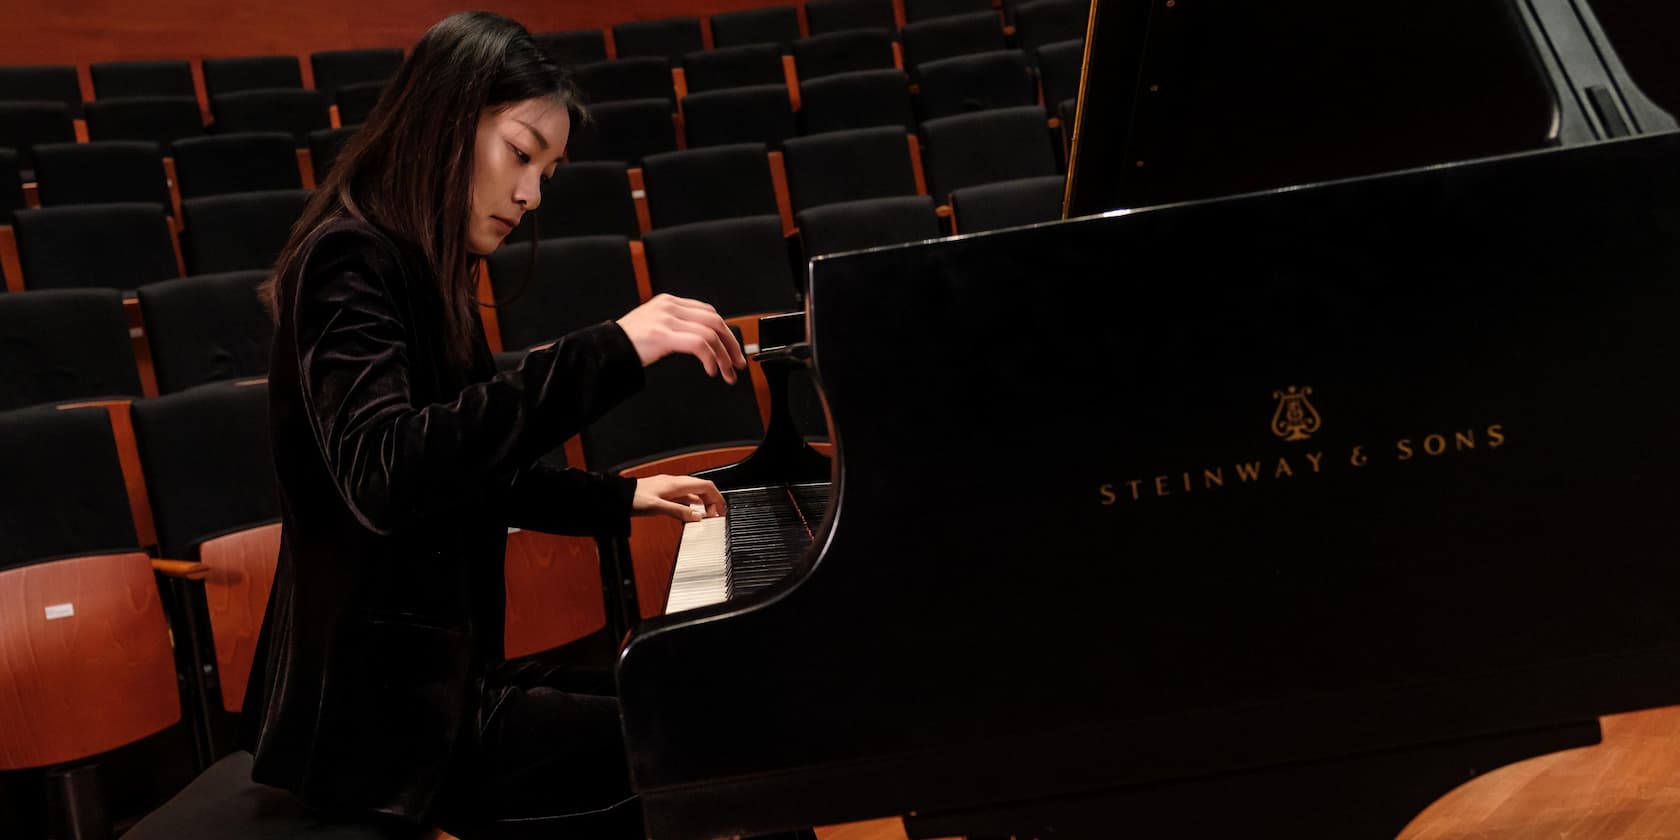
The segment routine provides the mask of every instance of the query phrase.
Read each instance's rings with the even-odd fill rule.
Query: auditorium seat
[[[72,65],[33,65],[29,66],[0,66],[0,102],[17,102],[30,101],[62,103],[71,118],[81,118],[83,102],[76,68]],[[12,37],[23,37],[20,32]]]
[[[140,397],[142,391],[120,292],[113,289],[64,289],[0,294],[0,412],[28,406],[58,404],[92,399]],[[9,533],[6,540],[0,540],[0,552],[14,539]],[[25,447],[0,446],[0,451]],[[14,437],[0,440],[20,441],[28,438]]]
[[[320,91],[274,89],[270,90],[250,90],[211,96],[211,106],[217,134],[285,132],[292,136],[296,147],[306,147],[309,132],[331,128],[327,99]]]
[[[169,560],[199,563],[207,568],[200,596],[211,626],[204,656],[215,656],[220,695],[211,698],[225,713],[239,712],[278,556],[280,505],[268,429],[266,380],[258,378],[202,385],[160,397],[132,402],[129,409],[161,556]]]
[[[904,4],[907,24],[938,18],[949,17],[980,12],[990,12],[993,8],[992,0],[904,0]]]
[[[543,199],[536,210],[528,214],[507,238],[507,242],[523,242],[535,237],[548,238],[597,235],[616,235],[638,239],[641,233],[626,164],[616,161],[579,161],[559,165],[543,191]]]
[[[654,98],[667,100],[669,110],[674,111],[676,98],[669,61],[661,57],[640,57],[598,62],[582,65],[575,69],[575,81],[584,94],[586,104],[592,109],[603,103]]]
[[[689,148],[750,142],[763,143],[771,149],[778,149],[784,140],[797,134],[797,124],[786,84],[771,84],[691,94],[683,99],[682,107],[685,123],[685,134]]]
[[[303,88],[301,67],[295,55],[267,55],[223,58],[207,58],[201,61],[207,96],[211,98],[224,94],[249,90]]]
[[[69,108],[61,102],[35,101],[0,101],[0,146],[14,149],[18,152],[21,175],[25,182],[34,180],[33,147],[40,144],[76,142],[74,123]]]
[[[924,195],[911,195],[827,204],[802,211],[797,216],[801,245],[806,258],[835,253],[938,238],[944,235],[932,198]]]
[[[785,78],[780,47],[774,44],[755,44],[687,53],[682,60],[687,90],[691,94],[723,89],[765,85],[783,85],[785,91]]]
[[[350,137],[359,130],[359,125],[350,125],[339,129],[323,129],[310,132],[308,136],[308,145],[312,170],[317,185],[322,183],[336,161],[338,155]]]
[[[693,450],[756,445],[764,431],[752,383],[743,369],[735,385],[728,385],[720,378],[708,377],[699,361],[687,356],[671,356],[645,369],[645,387],[585,428],[581,434],[583,450],[591,470],[616,472],[641,463]]]
[[[301,189],[238,193],[185,200],[181,204],[184,226],[182,245],[190,274],[206,274],[271,268],[288,238],[291,228],[300,217],[309,197],[309,192]]]
[[[894,31],[898,28],[892,0],[807,0],[805,7],[810,35],[815,36],[848,30],[878,28]]]
[[[895,126],[912,130],[916,125],[907,75],[896,68],[842,73],[813,80],[802,80],[800,87],[802,132],[808,135],[841,130],[879,126]]]
[[[650,218],[655,230],[697,222],[752,216],[777,214],[779,210],[766,147],[758,143],[741,143],[651,155],[644,160],[643,175]]]
[[[652,57],[665,58],[671,66],[676,66],[682,55],[705,48],[700,21],[697,17],[671,17],[660,19],[620,23],[611,27],[618,58]]]
[[[780,218],[774,214],[688,224],[650,231],[644,238],[652,291],[702,300],[711,304],[726,318],[771,312],[788,311],[797,307],[793,269]]]
[[[963,234],[1060,220],[1066,179],[1059,175],[1019,179],[968,187],[953,191],[949,196],[956,233]]]
[[[1057,170],[1056,156],[1042,109],[1035,105],[1016,108],[991,110],[931,120],[922,125],[926,141],[927,175],[931,194],[941,203],[955,190],[979,184],[1055,174]]]
[[[190,62],[185,60],[153,60],[149,61],[116,61],[92,63],[90,69],[96,101],[124,98],[185,97],[197,98]]]
[[[565,31],[533,33],[533,39],[549,56],[564,67],[574,68],[580,65],[609,60],[603,30],[595,29],[578,29]]]
[[[788,6],[768,6],[714,14],[709,19],[715,49],[722,49],[753,44],[771,44],[784,51],[801,36],[797,7]]]
[[[17,152],[9,148],[0,148],[0,292],[22,288],[22,273],[17,261],[15,232],[13,228],[13,213],[26,208],[27,204],[17,163]]]
[[[586,236],[543,240],[537,245],[536,266],[533,275],[530,244],[503,245],[487,259],[491,285],[498,304],[498,320],[504,349],[521,350],[548,343],[584,327],[620,318],[640,303],[629,240],[621,236]]]
[[[640,166],[644,156],[677,149],[675,126],[668,99],[638,99],[623,101],[603,102],[589,106],[592,120],[589,124],[574,126],[567,150],[568,159],[575,161],[607,160],[621,161],[633,167]]]
[[[1060,102],[1077,97],[1083,69],[1084,43],[1081,39],[1046,44],[1037,48],[1035,62],[1038,69],[1046,109],[1053,114]]]
[[[795,42],[792,47],[798,78],[804,82],[841,73],[860,71],[896,69],[893,31],[885,28],[847,30],[816,35]]]
[[[1069,40],[1083,40],[1086,35],[1091,0],[1032,0],[1016,7],[1014,17],[1015,32],[1018,45],[1025,50],[1031,51],[1049,44]]]
[[[378,102],[388,83],[384,81],[375,81],[348,84],[339,88],[337,92],[340,123],[343,127],[355,126],[365,122]]]
[[[0,414],[0,440],[29,442],[0,447],[0,575],[0,679],[6,690],[0,709],[0,772],[34,774],[47,790],[48,832],[57,837],[110,837],[114,833],[101,783],[109,780],[101,760],[112,751],[173,728],[183,719],[170,631],[151,560],[140,548],[110,413],[103,406],[65,410],[43,407]]]
[[[1025,54],[1018,50],[1005,50],[956,57],[923,63],[918,67],[920,117],[925,120],[982,110],[1032,105],[1039,101]]]
[[[195,96],[99,99],[85,105],[89,139],[93,141],[147,141],[157,143],[162,149],[169,149],[176,140],[205,135],[205,127],[201,111]]]
[[[820,205],[865,199],[913,195],[918,192],[909,136],[899,127],[890,126],[832,132],[791,139],[784,146],[783,152],[792,207],[795,213]]]
[[[398,48],[381,49],[356,49],[323,51],[310,54],[314,89],[321,92],[330,104],[339,104],[338,93],[345,85],[386,82],[396,74],[403,62],[403,51]]]
[[[179,268],[165,208],[155,203],[118,203],[70,205],[17,211],[13,219],[25,287],[32,290],[105,288],[132,290],[144,284],[179,277]]]
[[[906,25],[902,32],[904,63],[913,79],[917,77],[917,66],[923,63],[965,55],[1003,50],[1007,48],[998,15],[990,10],[968,14],[930,19]]]
[[[286,133],[264,132],[244,134],[231,134],[183,139],[173,144],[173,155],[179,193],[182,199],[251,191],[300,188],[302,180],[292,136]]]
[[[14,148],[0,148],[0,226],[12,226],[12,212],[26,208],[26,201],[22,187],[22,181],[18,164],[18,153]]]
[[[263,270],[248,270],[217,274],[198,275],[149,284],[136,291],[160,394],[167,394],[209,382],[267,375],[273,323],[257,296],[257,287],[269,274]]]
[[[172,203],[160,149],[156,143],[140,141],[102,141],[82,144],[72,143],[42,145],[36,148],[36,174],[41,205],[45,207],[73,204],[89,204],[123,202],[151,202],[172,213]]]

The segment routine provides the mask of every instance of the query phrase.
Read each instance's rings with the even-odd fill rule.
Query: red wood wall
[[[0,0],[0,64],[77,64],[130,59],[180,59],[263,54],[295,54],[302,57],[306,83],[310,80],[306,55],[318,50],[377,47],[411,47],[429,25],[456,11],[478,7],[513,17],[532,31],[609,27],[618,22],[681,15],[705,16],[718,12],[776,4],[793,4],[795,0],[509,0],[464,4],[442,0]]]

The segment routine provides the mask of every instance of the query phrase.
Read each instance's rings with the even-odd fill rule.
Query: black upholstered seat
[[[664,228],[696,222],[756,215],[775,214],[779,212],[765,145],[756,143],[743,143],[651,155],[645,159],[643,168],[649,214],[654,228]]]
[[[154,203],[115,203],[107,204],[81,204],[17,211],[13,219],[26,288],[37,290],[104,287],[129,290],[141,285],[180,276],[164,206]]]
[[[196,276],[150,284],[139,289],[137,293],[160,392],[166,394],[209,382],[265,375],[268,369],[273,323],[257,298],[257,286],[269,273],[260,269]]]
[[[623,316],[640,303],[628,239],[621,236],[587,236],[544,240],[538,244],[534,274],[529,244],[504,245],[487,259],[491,282],[499,306],[498,320],[503,346],[510,350],[528,348],[557,339],[579,329]]]
[[[801,242],[807,258],[835,253],[938,238],[943,235],[932,198],[923,194],[837,203],[812,208],[797,214]]]
[[[89,67],[96,99],[105,100],[125,98],[176,97],[197,97],[190,62],[183,60],[152,60],[148,61],[119,61],[94,63]]]
[[[917,188],[907,135],[903,129],[894,126],[823,133],[789,140],[783,150],[792,207],[795,212],[830,203],[916,194]]]
[[[306,190],[277,190],[214,196],[182,201],[182,212],[184,223],[183,246],[189,273],[202,274],[271,268],[309,198]]]
[[[916,125],[907,75],[896,68],[842,73],[801,82],[801,119],[803,132],[808,135],[840,130],[890,125],[911,129]]]
[[[112,289],[73,289],[0,294],[0,411],[36,405],[61,403],[108,397],[138,397],[141,389],[120,292]]]
[[[772,44],[783,50],[801,37],[797,7],[788,6],[770,6],[720,13],[711,16],[709,21],[715,48],[722,49],[751,44]]]

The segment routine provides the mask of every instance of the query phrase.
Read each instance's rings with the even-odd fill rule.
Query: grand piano
[[[1680,134],[1656,129],[1614,140],[1595,137],[1475,160],[1093,215],[1039,226],[815,259],[803,314],[767,324],[760,338],[776,392],[807,369],[819,385],[835,456],[825,460],[803,441],[780,403],[763,448],[714,476],[730,498],[729,517],[688,526],[665,613],[633,629],[617,662],[627,752],[651,838],[721,837],[902,814],[911,837],[1391,837],[1432,800],[1471,777],[1519,759],[1598,741],[1598,716],[1680,703],[1679,399],[1669,389],[1680,359]]]

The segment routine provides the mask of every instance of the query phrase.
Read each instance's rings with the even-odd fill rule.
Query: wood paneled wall
[[[86,64],[110,60],[179,59],[265,54],[296,54],[303,58],[308,82],[307,54],[318,50],[381,47],[410,48],[428,26],[449,14],[467,8],[483,8],[513,17],[533,32],[581,28],[606,28],[618,22],[682,15],[706,16],[719,12],[794,2],[790,0],[611,0],[602,3],[579,0],[520,0],[467,4],[435,0],[142,0],[0,0],[0,64]]]

